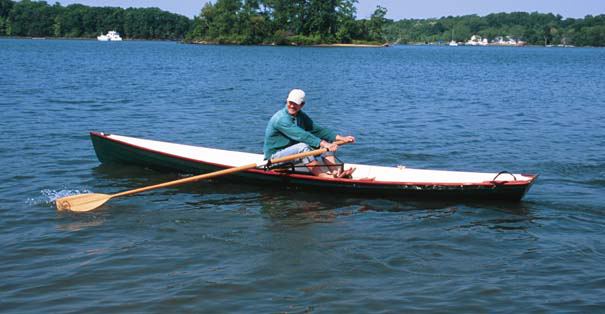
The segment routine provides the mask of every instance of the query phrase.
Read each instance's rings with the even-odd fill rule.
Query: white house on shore
[[[493,40],[489,42],[487,38],[483,38],[478,35],[473,35],[469,40],[463,43],[458,43],[467,46],[489,46],[487,45],[494,46],[524,46],[528,43],[514,38],[510,36],[498,36]]]
[[[447,45],[452,46],[457,46],[461,45],[468,46],[525,46],[527,43],[521,40],[516,39],[510,36],[497,36],[494,40],[490,41],[486,38],[482,38],[481,36],[477,35],[473,35],[468,41],[464,42],[457,42],[453,40]]]
[[[509,36],[505,36],[505,37],[500,36],[495,38],[492,42],[493,45],[508,46],[522,46],[526,45],[526,42],[519,40],[513,38]]]
[[[465,44],[465,45],[474,46],[486,46],[488,45],[488,41],[487,38],[483,38],[482,40],[481,36],[477,35],[473,35],[470,40],[468,40]]]

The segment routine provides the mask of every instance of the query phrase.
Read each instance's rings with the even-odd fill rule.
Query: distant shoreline
[[[310,45],[313,47],[341,47],[360,48],[383,48],[390,47],[391,45],[387,43],[383,44],[334,44],[326,44]]]
[[[293,47],[305,47],[328,48],[383,48],[397,46],[430,46],[449,47],[447,43],[440,44],[438,43],[420,43],[374,44],[326,44],[304,45],[295,44],[287,45],[265,44],[246,45],[238,44],[228,44],[203,41],[199,42],[186,42],[181,40],[159,39],[125,39],[122,41],[143,41],[174,42],[178,44],[206,45],[229,46],[270,46]],[[84,37],[31,37],[9,36],[0,36],[0,39],[34,40],[62,40],[85,41],[98,41],[97,39]],[[520,48],[526,47],[541,48],[605,48],[605,47],[593,46],[578,46],[568,45],[564,46],[556,45],[550,45],[546,46],[542,45],[535,45],[528,44],[521,46],[495,45],[480,46],[464,45],[457,46],[459,47],[497,47]]]
[[[210,41],[191,41],[189,42],[183,42],[187,44],[200,45],[224,45],[228,46],[231,45],[238,46],[236,45],[249,46],[278,46],[287,47],[291,46],[298,47],[314,47],[337,48],[343,47],[358,48],[382,48],[392,46],[388,43],[382,44],[344,44],[340,43],[332,44],[309,44],[309,45],[293,43],[283,45],[279,45],[274,43],[268,44],[260,44],[246,45],[235,43],[221,43]]]
[[[92,41],[100,41],[95,38],[91,37],[41,37],[19,36],[0,36],[0,39],[8,39],[31,40],[71,40]],[[180,43],[183,40],[169,39],[128,39],[128,38],[121,41],[159,41],[172,42],[176,42]]]
[[[126,38],[121,41],[163,41],[197,45],[211,45],[234,46],[278,46],[287,47],[291,46],[296,47],[324,47],[328,48],[333,47],[368,48],[382,48],[392,46],[386,43],[384,44],[325,44],[305,45],[292,43],[289,45],[265,44],[260,44],[248,45],[233,43],[234,44],[203,41],[198,41],[188,42],[181,40],[159,39],[130,39]],[[38,40],[63,40],[86,41],[99,41],[95,38],[87,37],[40,37],[18,36],[0,36],[0,39]]]

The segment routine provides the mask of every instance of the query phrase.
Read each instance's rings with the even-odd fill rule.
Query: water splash
[[[78,189],[74,190],[65,189],[63,190],[58,190],[44,189],[40,191],[41,195],[37,197],[33,198],[28,198],[26,202],[28,205],[33,206],[54,204],[57,199],[68,196],[86,193],[91,193],[91,191],[87,189],[79,190]]]

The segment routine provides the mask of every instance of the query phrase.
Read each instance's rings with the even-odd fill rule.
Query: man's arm
[[[281,119],[275,123],[275,128],[287,137],[295,141],[304,143],[309,145],[313,147],[319,147],[320,145],[321,139],[311,133],[306,131],[302,128],[298,126],[294,123],[286,119]]]
[[[336,135],[335,141],[344,141],[348,143],[355,143],[356,140],[354,136],[346,136]]]

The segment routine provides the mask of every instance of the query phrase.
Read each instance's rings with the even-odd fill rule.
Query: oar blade
[[[56,200],[56,206],[58,210],[67,210],[77,212],[83,212],[90,211],[101,206],[112,197],[106,194],[89,193],[87,194],[82,194],[64,197]]]

